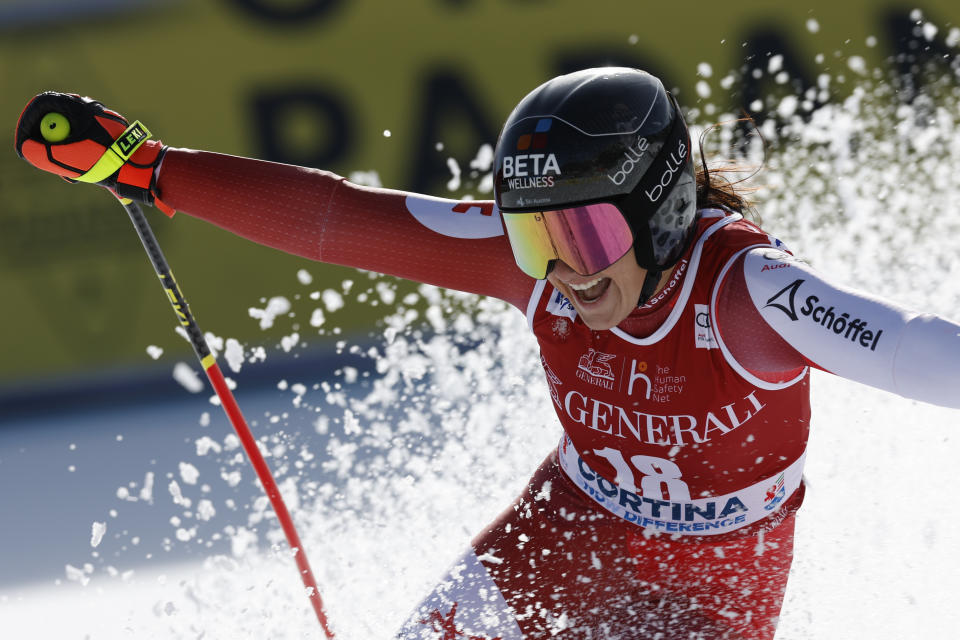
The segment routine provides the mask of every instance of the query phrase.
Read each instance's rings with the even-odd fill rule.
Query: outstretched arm
[[[307,258],[381,272],[439,286],[498,297],[524,309],[535,282],[516,267],[499,215],[492,202],[456,201],[354,185],[329,172],[231,156],[165,147],[140,122],[129,123],[123,116],[86,97],[47,91],[28,102],[18,122],[15,143],[18,154],[33,165],[72,182],[96,183],[111,190],[115,195],[152,204],[171,216],[178,209],[256,241]]]
[[[168,149],[158,172],[157,191],[173,209],[205,220],[251,240],[310,259],[380,272],[434,285],[497,297],[524,309],[534,284],[516,265],[497,210],[491,201],[456,201],[391,190],[357,186],[330,172],[226,155],[181,149]]]
[[[771,249],[752,249],[736,260],[719,286],[715,308],[717,329],[732,356],[749,371],[766,380],[784,379],[807,365],[907,397],[939,405],[960,408],[960,325],[938,316],[912,311],[886,300],[832,284],[805,263],[784,252]]]

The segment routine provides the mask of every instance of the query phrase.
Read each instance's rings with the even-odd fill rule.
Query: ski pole
[[[329,626],[319,591],[305,552],[291,517],[270,470],[264,459],[215,358],[212,354],[197,323],[194,319],[147,220],[137,203],[124,197],[120,199],[139,236],[153,266],[180,322],[186,331],[193,348],[229,419],[236,432],[251,463],[271,503],[286,536],[288,543],[295,553],[294,557],[309,598],[321,627],[329,640],[335,636]]]

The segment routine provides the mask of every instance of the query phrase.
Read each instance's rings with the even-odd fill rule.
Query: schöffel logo
[[[806,280],[797,279],[768,299],[764,307],[771,307],[781,310],[793,321],[799,321],[801,316],[808,318],[816,324],[853,343],[865,348],[875,351],[883,331],[867,329],[868,321],[858,318],[851,318],[848,312],[840,312],[833,306],[826,307],[818,304],[821,300],[815,295],[807,296],[803,301],[803,305],[798,311],[796,302],[798,291]]]
[[[547,146],[547,137],[553,122],[551,118],[543,118],[538,120],[533,133],[523,134],[518,138],[516,147],[518,152],[527,152],[504,157],[502,170],[503,176],[510,189],[539,188],[546,188],[553,187],[555,183],[555,177],[561,175],[561,170],[555,154],[534,153],[538,150],[543,149]]]

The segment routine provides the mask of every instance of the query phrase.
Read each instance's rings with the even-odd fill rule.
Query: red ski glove
[[[37,168],[56,174],[68,181],[96,183],[107,188],[120,198],[127,198],[155,206],[170,217],[175,211],[161,201],[156,186],[155,170],[167,148],[159,141],[150,140],[151,134],[139,121],[130,124],[122,116],[90,98],[55,92],[44,92],[33,98],[24,109],[17,124],[15,142],[18,155]]]

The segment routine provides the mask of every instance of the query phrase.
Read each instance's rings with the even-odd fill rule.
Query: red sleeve
[[[818,366],[808,360],[775,331],[761,316],[748,291],[744,273],[745,255],[740,255],[727,272],[717,293],[716,316],[716,329],[735,360],[758,378],[772,382],[795,378],[805,366]]]
[[[396,191],[357,186],[330,172],[232,156],[182,149],[171,149],[165,154],[156,186],[163,200],[176,210],[207,221],[253,241],[309,259],[379,272],[420,282],[500,298],[524,310],[535,281],[518,269],[495,206],[489,201],[452,201]]]

